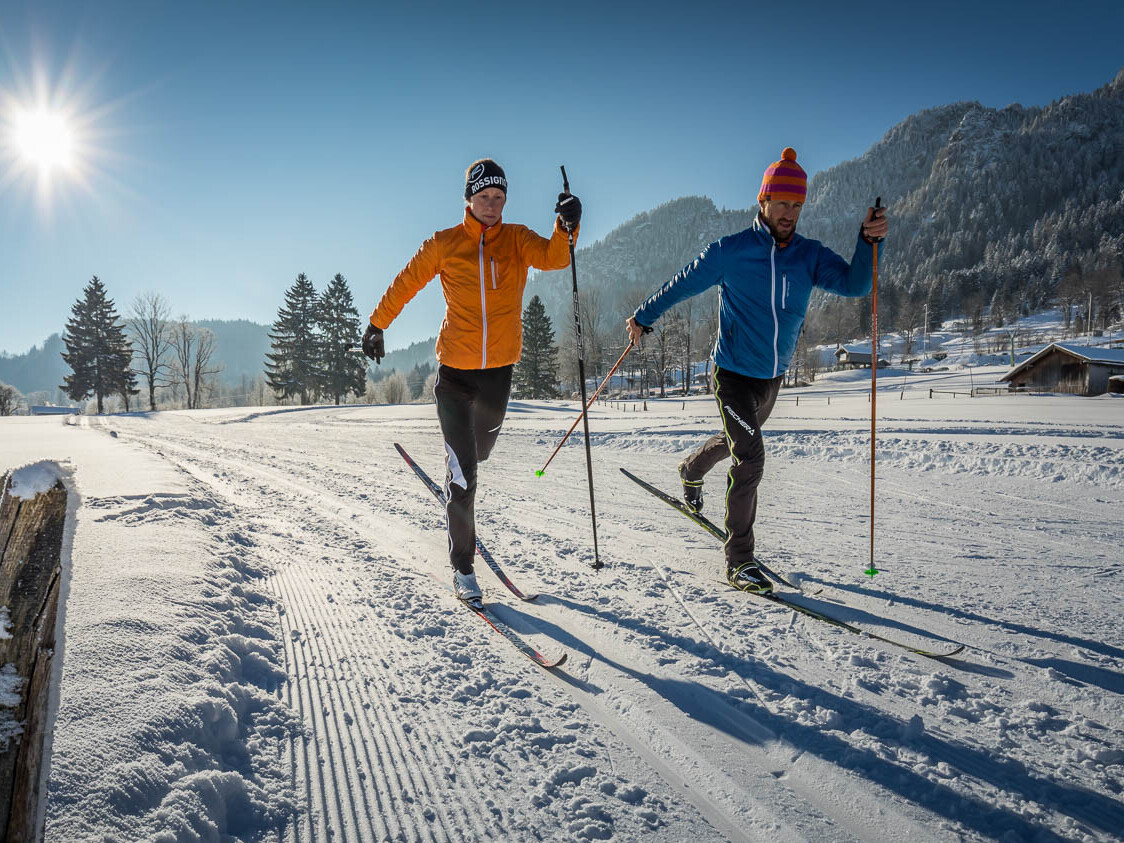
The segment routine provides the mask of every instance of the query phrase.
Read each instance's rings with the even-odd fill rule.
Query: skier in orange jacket
[[[488,458],[501,429],[511,388],[513,366],[521,357],[523,296],[529,267],[551,271],[569,266],[568,230],[576,234],[582,207],[576,195],[560,194],[554,211],[558,214],[551,238],[543,238],[525,226],[502,222],[508,183],[503,170],[493,159],[480,159],[466,170],[464,219],[459,225],[434,233],[395,278],[373,312],[362,343],[364,353],[378,363],[385,354],[383,333],[408,302],[436,276],[440,276],[446,307],[436,346],[438,376],[434,391],[446,454],[445,494],[450,561],[454,570],[454,590],[460,599],[477,604],[482,596],[473,572],[475,544],[474,502],[478,463]]]

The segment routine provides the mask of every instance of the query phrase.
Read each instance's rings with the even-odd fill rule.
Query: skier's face
[[[499,188],[490,187],[480,191],[474,195],[468,200],[471,213],[478,220],[488,226],[494,225],[500,220],[506,200],[506,194]]]
[[[760,204],[762,216],[769,225],[778,241],[784,242],[790,239],[795,230],[797,221],[802,209],[802,203],[797,201],[778,201],[762,200]]]

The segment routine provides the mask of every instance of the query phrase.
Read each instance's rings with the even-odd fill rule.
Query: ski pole
[[[579,299],[577,281],[573,227],[566,224],[569,242],[570,264],[572,272],[572,285],[580,391],[583,408],[587,406],[584,364],[584,353],[579,308]],[[594,495],[594,488],[588,419],[588,413],[583,412],[581,416],[584,426],[587,473],[591,510],[592,528],[595,558],[593,565],[594,570],[600,570],[603,566],[599,556]],[[564,166],[561,166],[564,194],[571,195]]]
[[[542,476],[554,457],[582,419],[587,411],[610,380],[623,361],[625,357],[635,345],[630,340],[630,343],[590,398],[588,404],[584,405],[582,413],[575,420],[545,463],[542,468],[535,472],[536,476]]]
[[[870,566],[864,573],[872,578],[879,572],[874,565],[875,515],[875,467],[876,391],[879,342],[877,312],[878,274],[878,244],[880,237],[873,240],[872,297],[872,374],[871,397],[871,471],[870,494]],[[881,199],[876,197],[875,215],[881,207]]]

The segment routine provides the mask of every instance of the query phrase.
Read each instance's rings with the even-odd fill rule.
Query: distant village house
[[[80,414],[80,408],[71,406],[63,407],[51,405],[29,405],[29,415],[61,415]]]
[[[1121,391],[1124,382],[1124,348],[1091,347],[1064,343],[1051,343],[1004,375],[999,381],[1009,383],[1013,389],[1033,391],[1065,393],[1086,396],[1096,396],[1111,391]]]
[[[845,369],[870,368],[872,355],[870,348],[865,346],[845,346],[840,344],[835,353],[837,362],[836,369]],[[888,366],[888,361],[880,357],[878,361],[878,366]]]

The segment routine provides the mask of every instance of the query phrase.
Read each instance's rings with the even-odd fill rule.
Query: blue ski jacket
[[[712,357],[718,367],[750,377],[765,379],[780,376],[787,369],[801,329],[813,286],[851,298],[868,295],[872,287],[873,249],[860,235],[850,264],[820,242],[795,234],[783,248],[776,242],[766,224],[758,217],[751,227],[709,244],[697,258],[674,276],[636,310],[633,317],[641,326],[649,326],[675,305],[715,285],[720,285],[719,330]]]

